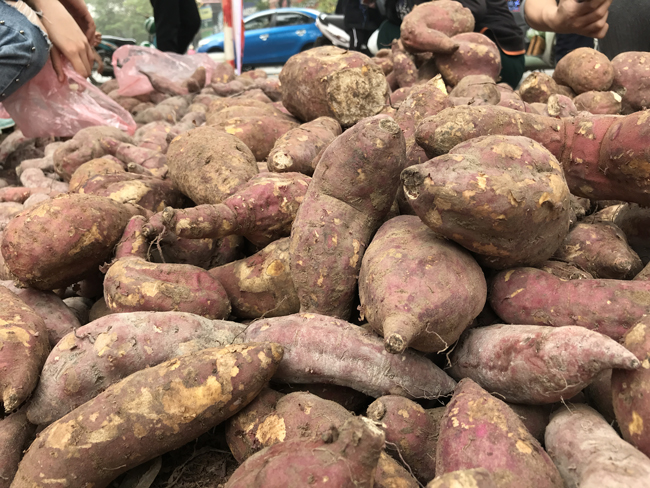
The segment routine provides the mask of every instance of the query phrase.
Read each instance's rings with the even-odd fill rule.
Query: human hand
[[[559,33],[571,33],[580,34],[588,37],[603,38],[607,32],[609,27],[607,23],[608,14],[608,10],[613,0],[583,0],[581,3],[576,0],[560,0],[559,4],[553,8],[550,7],[545,13],[546,20],[554,32]]]

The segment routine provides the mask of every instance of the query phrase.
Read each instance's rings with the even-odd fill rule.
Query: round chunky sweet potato
[[[558,62],[553,73],[553,79],[559,84],[568,86],[578,94],[590,91],[606,91],[610,89],[614,78],[614,69],[607,56],[591,48],[582,47],[571,51]]]
[[[560,93],[560,90],[557,84],[553,78],[545,73],[541,72],[531,72],[520,84],[518,92],[520,97],[524,102],[531,103],[539,102],[546,103],[551,95]]]
[[[459,47],[451,54],[439,55],[435,57],[436,66],[447,83],[452,86],[457,85],[463,77],[470,75],[487,75],[496,81],[501,70],[501,61],[498,48],[495,43],[483,34],[474,32],[467,32],[452,37],[452,41],[458,43]]]
[[[90,179],[98,175],[113,174],[117,174],[126,172],[126,165],[120,161],[120,163],[112,159],[101,158],[93,159],[81,165],[72,175],[69,186],[69,192],[76,192]]]
[[[622,97],[622,109],[623,113],[630,113],[639,110],[644,110],[650,107],[650,53],[646,52],[632,51],[621,53],[612,59],[611,63],[614,70],[614,80],[610,88]]]
[[[613,91],[599,92],[601,91],[589,91],[578,95],[573,101],[578,111],[587,111],[594,114],[617,114],[621,113],[622,105],[622,99],[620,95]]]
[[[493,78],[487,75],[481,74],[477,75],[470,75],[463,77],[450,93],[450,97],[466,97],[472,99],[473,102],[480,101],[490,105],[495,105],[499,103],[501,99],[501,95]]]

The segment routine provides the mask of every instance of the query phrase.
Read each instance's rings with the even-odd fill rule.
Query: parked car
[[[315,23],[320,11],[302,8],[279,8],[258,12],[246,17],[244,21],[245,39],[243,57],[243,64],[247,66],[283,64],[293,55],[313,47],[316,39],[322,35]],[[214,53],[223,52],[224,42],[222,33],[218,33],[201,40],[198,44],[197,52]]]

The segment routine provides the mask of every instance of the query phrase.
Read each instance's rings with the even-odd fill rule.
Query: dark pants
[[[195,0],[151,0],[154,14],[156,33],[156,45],[159,50],[166,52],[172,52],[180,54],[184,54],[201,26],[201,21]]]
[[[346,32],[350,37],[350,41],[349,50],[362,52],[367,55],[370,55],[367,45],[369,39],[372,34],[372,31],[359,28],[345,28]]]
[[[525,68],[525,54],[511,56],[506,54],[500,50],[502,68],[500,73],[501,81],[506,83],[514,89],[516,89],[523,75]]]

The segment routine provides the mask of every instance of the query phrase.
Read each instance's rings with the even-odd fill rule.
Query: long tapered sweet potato
[[[450,472],[434,479],[427,484],[425,488],[498,488],[492,478],[490,472],[483,468],[477,468],[473,469],[467,469]]]
[[[575,265],[591,274],[594,278],[615,279],[632,279],[642,270],[643,266],[641,259],[628,244],[624,233],[614,223],[598,223],[592,224],[578,223],[569,233],[554,255],[555,259]]]
[[[425,410],[418,404],[404,397],[395,395],[387,395],[379,398],[368,407],[367,416],[371,419],[381,424],[386,436],[387,450],[396,460],[401,460],[410,467],[414,475],[423,483],[435,478],[436,448],[438,437],[440,420],[445,411],[444,407]]]
[[[650,477],[650,459],[619,437],[617,433],[601,415],[588,406],[578,404],[568,408],[560,408],[553,414],[545,435],[545,444],[549,454],[557,466],[567,486],[585,488],[646,488]]]
[[[493,325],[487,327],[475,328],[465,332],[450,356],[451,367],[448,373],[456,379],[471,378],[482,387],[509,402],[535,405],[553,403],[570,398],[582,390],[603,370],[614,368],[636,370],[641,364],[632,353],[613,340],[601,334],[576,326],[555,327],[527,325]]]
[[[305,122],[324,116],[332,117],[345,127],[351,126],[364,118],[376,115],[384,108],[388,87],[382,70],[365,55],[359,52],[350,51],[332,46],[324,46],[305,51],[295,55],[284,65],[279,77],[282,88],[282,104],[298,119]]]
[[[225,288],[231,303],[233,316],[243,319],[251,319],[289,315],[298,312],[300,306],[290,272],[289,238],[284,238],[273,242],[253,256],[221,266],[213,268],[208,272]]]
[[[400,464],[384,452],[382,452],[374,474],[374,481],[373,488],[418,488],[421,486],[415,478]]]
[[[226,346],[239,341],[238,336],[244,330],[244,326],[233,322],[208,319],[197,315],[181,312],[136,312],[108,315],[95,320],[67,335],[56,345],[45,363],[39,384],[29,405],[27,415],[32,423],[46,425],[60,418],[93,398],[111,385],[136,372],[182,355],[208,348]]]
[[[38,381],[39,374],[49,351],[49,346],[46,328],[42,319],[33,309],[29,307],[7,288],[0,285],[0,396],[4,411],[8,413],[17,408],[32,392]]]
[[[340,123],[330,117],[320,117],[289,131],[277,139],[273,148],[269,154],[267,162],[269,170],[275,172],[298,172],[312,176],[316,163],[313,159],[341,133]]]
[[[641,363],[641,367],[635,371],[626,371],[622,369],[614,369],[611,378],[611,384],[614,412],[624,439],[628,441],[647,456],[650,456],[650,408],[650,321],[649,317],[645,317],[624,336],[623,345],[635,355]]]
[[[36,427],[28,422],[26,416],[24,409],[20,410],[0,420],[0,488],[9,488],[16,472],[26,443],[31,439]]]
[[[578,94],[590,91],[607,91],[612,84],[614,77],[614,67],[605,54],[599,52],[591,48],[583,47],[571,51],[558,62],[553,73],[553,79],[559,84],[568,86]]]
[[[361,121],[336,139],[324,152],[292,226],[291,237],[291,273],[301,304],[301,311],[319,313],[347,319],[351,315],[352,302],[356,293],[357,278],[363,255],[372,235],[381,224],[394,202],[399,181],[399,174],[406,162],[404,138],[399,126],[387,115],[379,115]]]
[[[363,258],[359,276],[359,292],[361,311],[372,328],[383,336],[386,349],[392,353],[399,353],[410,347],[427,352],[437,352],[445,349],[453,344],[484,307],[487,294],[487,287],[482,270],[471,255],[459,246],[445,240],[431,230],[417,216],[400,216],[387,221],[376,233]]]
[[[463,379],[458,385],[441,421],[436,456],[436,471],[439,476],[461,469],[484,468],[491,474],[496,485],[502,488],[524,488],[545,487],[562,488],[564,484],[559,472],[541,446],[526,429],[520,419],[505,403],[489,394],[470,379]]]
[[[5,261],[11,272],[21,283],[42,290],[51,290],[72,285],[96,271],[98,267],[108,261],[131,216],[143,213],[144,209],[132,205],[119,203],[109,198],[89,195],[68,194],[42,203],[23,212],[11,221],[5,230],[1,248]]]
[[[484,34],[476,32],[465,32],[452,37],[451,41],[458,44],[459,48],[448,54],[442,54],[435,57],[435,63],[438,70],[449,85],[454,86],[463,78],[470,75],[487,75],[496,81],[501,70],[501,62],[499,49],[493,41]]]
[[[488,296],[491,306],[501,319],[508,323],[558,326],[576,325],[602,333],[618,341],[646,314],[650,314],[650,282],[640,281],[606,280],[602,279],[565,281],[542,270],[531,268],[518,268],[513,270],[503,271],[493,278]]]
[[[274,341],[285,347],[285,358],[274,379],[291,383],[330,383],[350,387],[374,397],[390,394],[398,394],[410,398],[435,398],[447,394],[453,389],[455,382],[430,361],[410,350],[398,355],[386,354],[381,339],[364,329],[335,318],[313,314],[297,314],[288,316],[259,320],[250,325],[245,332],[245,341]]]
[[[247,182],[243,184],[221,203],[212,205],[207,204],[185,209],[167,209],[151,218],[149,224],[152,233],[160,233],[166,227],[179,237],[196,239],[207,238],[217,239],[232,235],[242,235],[259,247],[263,247],[277,239],[290,235],[293,221],[306,193],[311,180],[308,176],[298,173],[289,173],[279,174],[266,172],[253,177]]]
[[[21,462],[12,486],[16,488],[37,486],[43,484],[57,488],[105,487],[120,474],[148,460],[179,447],[222,422],[242,408],[256,396],[273,373],[282,357],[282,348],[275,344],[242,344],[194,352],[132,374],[51,425],[41,433],[37,442],[32,445]]]
[[[374,475],[384,443],[384,434],[369,420],[362,417],[349,419],[340,429],[333,428],[321,439],[295,439],[273,445],[253,455],[236,470],[226,484],[224,488],[278,488],[290,486],[334,486],[342,488],[372,488]]]
[[[215,127],[206,126],[193,129],[176,137],[171,143],[167,152],[167,162],[171,178],[182,192],[197,204],[220,203],[236,191],[236,189],[258,173],[255,158],[249,148],[237,138]]]
[[[417,215],[436,232],[455,241],[476,254],[482,264],[497,269],[515,266],[541,264],[552,256],[569,231],[570,194],[561,167],[549,151],[531,139],[511,136],[485,136],[460,144],[447,155],[441,156],[423,164],[409,167],[401,173],[407,200]]]

